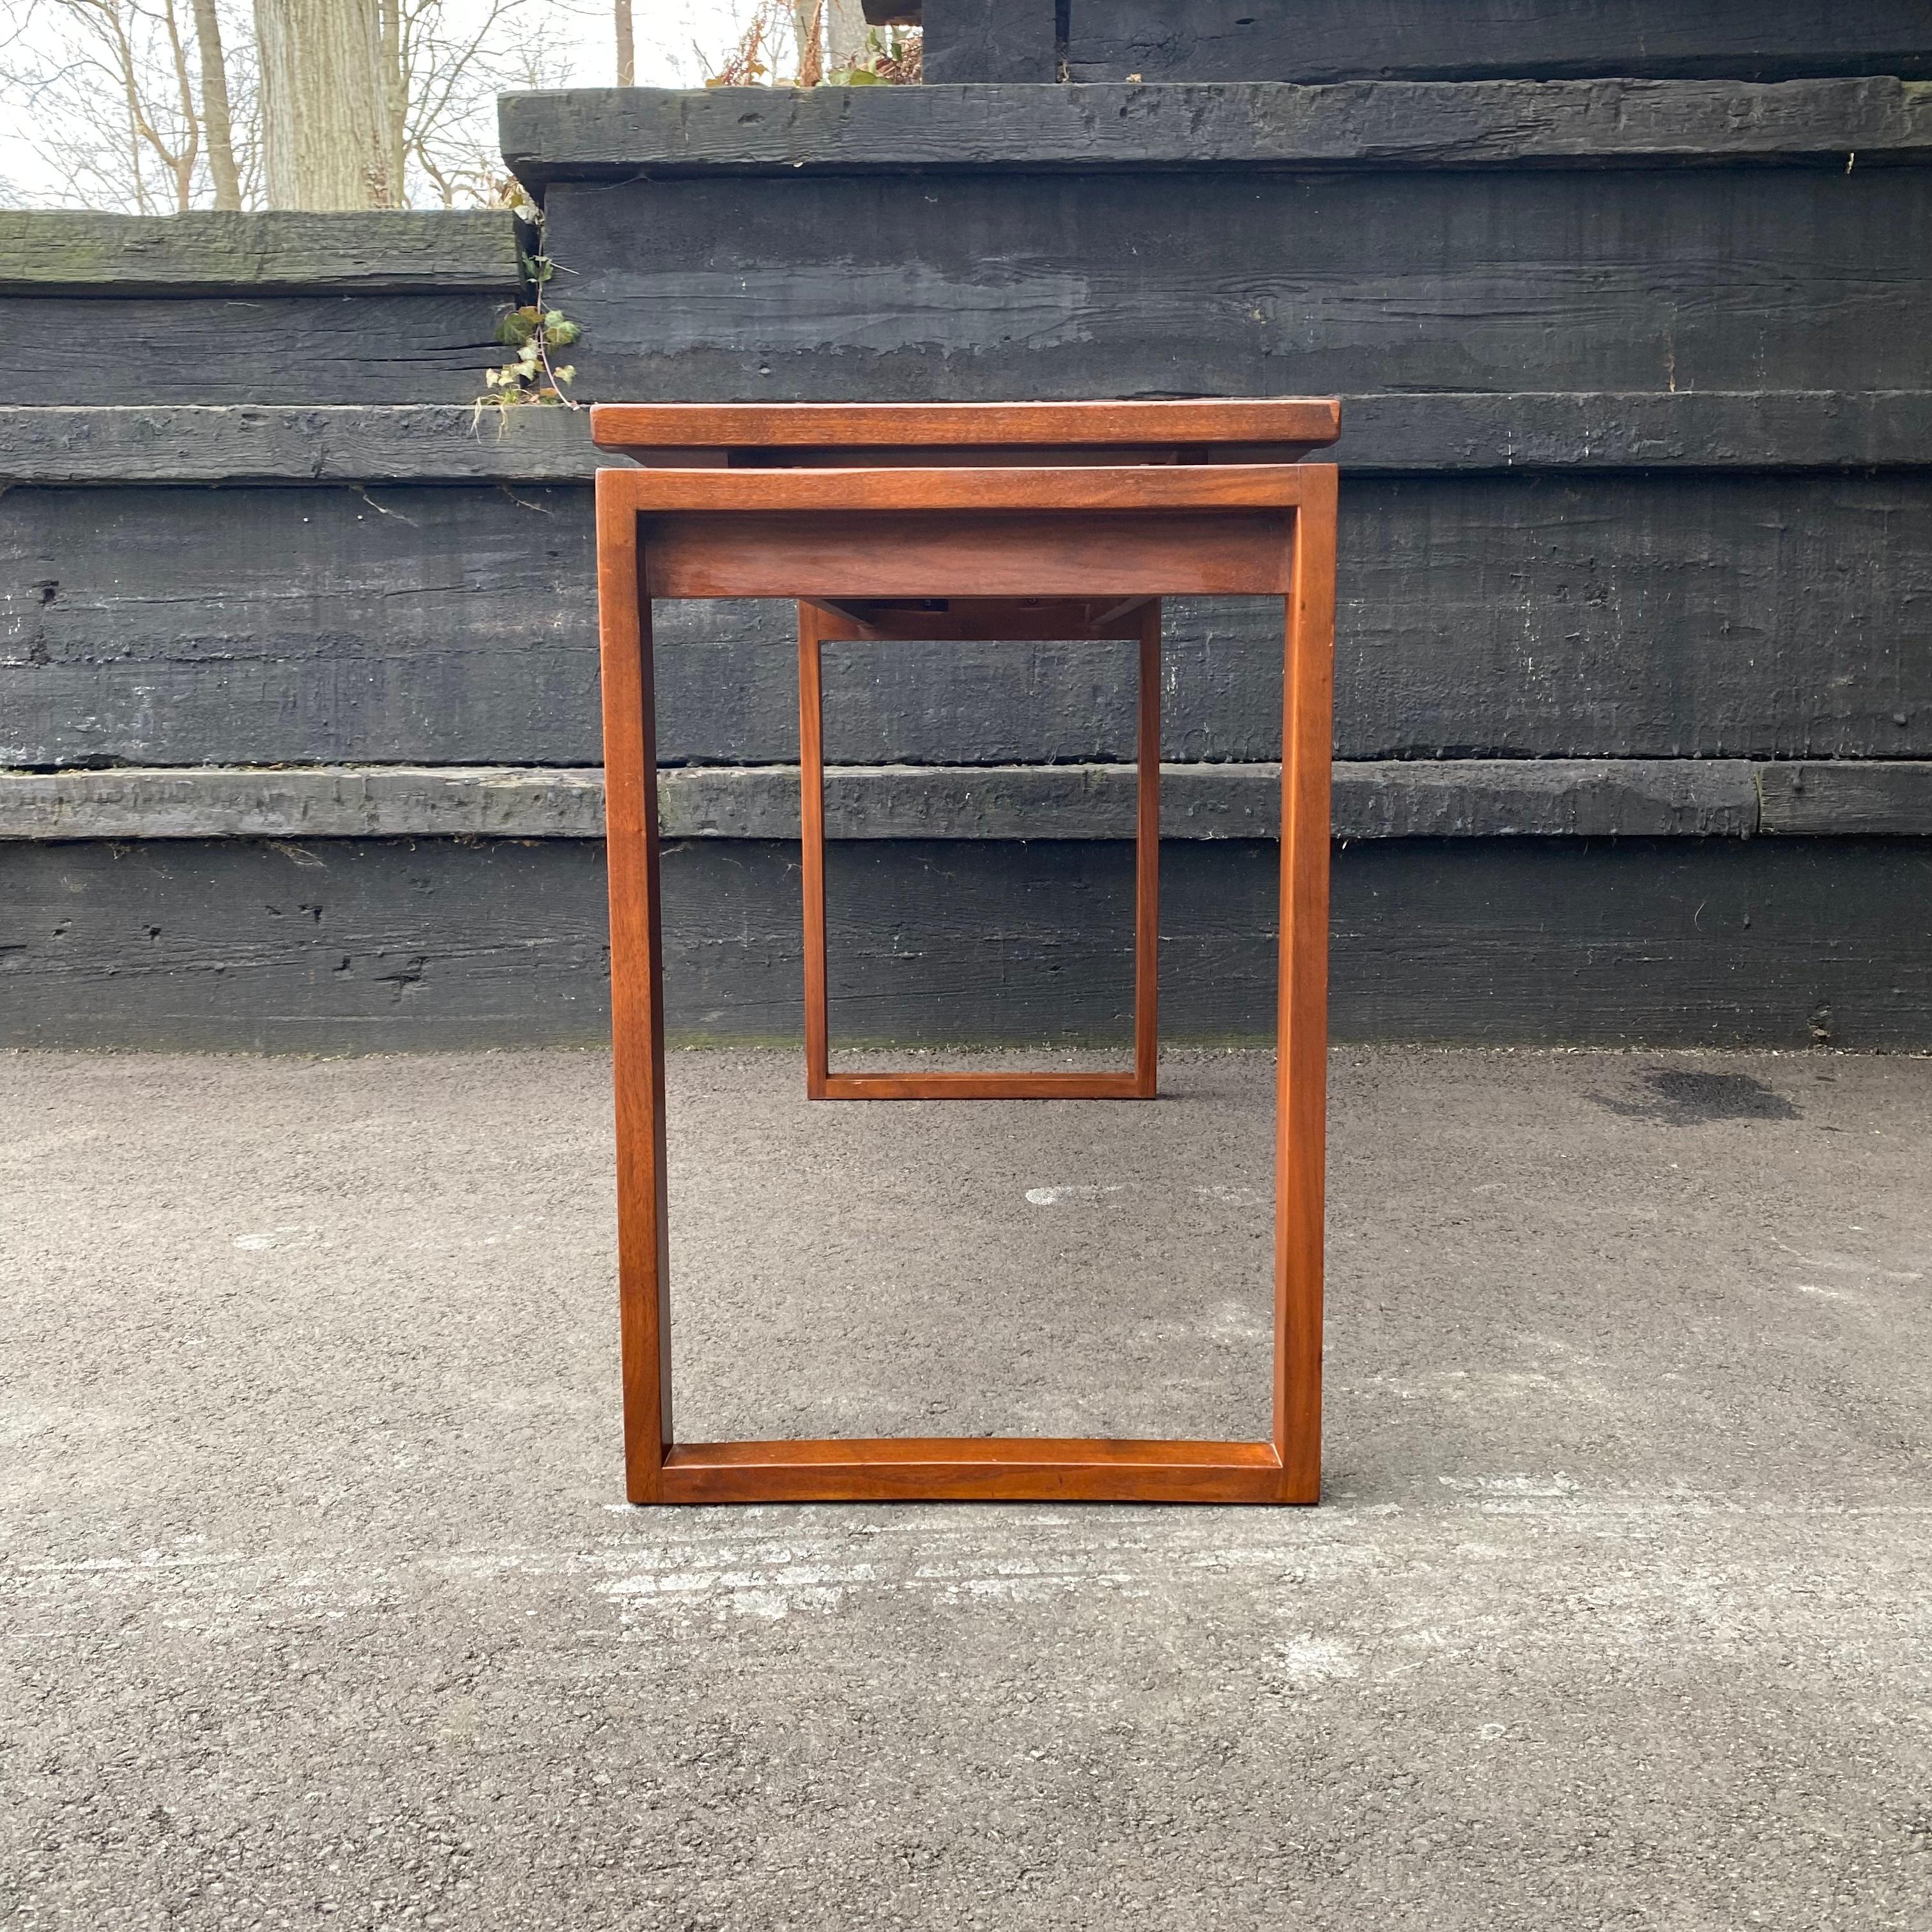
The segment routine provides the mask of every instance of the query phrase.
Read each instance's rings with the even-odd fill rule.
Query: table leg
[[[1319,1499],[1323,1282],[1330,812],[1336,488],[1333,466],[1307,466],[1294,529],[1292,569],[1286,611],[1276,1082],[1274,1444],[1282,1462],[1282,1501],[1310,1504]]]
[[[1160,733],[1162,658],[1162,603],[1154,598],[1142,611],[1138,655],[1136,752],[1136,849],[1135,1006],[1135,1097],[1152,1100],[1157,1092]]]
[[[825,913],[821,629],[816,605],[801,602],[798,607],[800,802],[805,1035],[807,1097],[814,1100],[827,1098],[829,1063],[827,964]]]
[[[662,1500],[664,1456],[672,1438],[669,1336],[664,1016],[652,645],[650,602],[643,594],[636,512],[617,501],[598,476],[598,569],[616,1118],[621,1356],[628,1497],[634,1503]]]

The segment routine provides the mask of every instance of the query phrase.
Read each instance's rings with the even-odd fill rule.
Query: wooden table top
[[[682,466],[804,466],[898,464],[979,466],[998,462],[1144,463],[1290,462],[1339,438],[1340,404],[1333,398],[969,404],[679,404],[597,405],[592,410],[592,441],[648,464]]]

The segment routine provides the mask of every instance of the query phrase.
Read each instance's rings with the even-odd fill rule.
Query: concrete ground
[[[1915,1928],[1932,1926],[1932,1061],[1823,1057],[1342,1051],[1334,1057],[1326,1504],[1314,1510],[886,1505],[644,1513],[620,1500],[607,1064],[570,1054],[328,1061],[0,1058],[1,1510],[0,1918],[10,1926],[668,1928]],[[1250,1055],[1170,1055],[1160,1105],[805,1106],[793,1057],[686,1054],[672,1067],[681,1434],[956,1429],[1215,1432],[1256,1428],[1266,1352],[1268,1073]]]

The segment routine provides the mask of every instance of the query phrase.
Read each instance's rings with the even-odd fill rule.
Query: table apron
[[[1203,512],[993,512],[869,511],[644,512],[638,520],[644,594],[649,598],[1040,596],[1286,593],[1291,584],[1294,510],[1272,508]]]

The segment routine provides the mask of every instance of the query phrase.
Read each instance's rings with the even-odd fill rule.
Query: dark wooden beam
[[[1737,162],[1877,165],[1932,150],[1932,100],[1892,77],[1867,77],[1759,85],[1709,81],[1361,82],[1310,88],[1265,83],[833,88],[782,92],[755,87],[707,91],[576,89],[500,98],[500,134],[506,156],[524,182],[540,189],[554,179],[621,179],[640,174],[939,172],[962,167],[1026,173],[1156,167],[1195,172],[1372,165],[1382,169],[1698,166]]]
[[[327,290],[360,294],[472,289],[514,290],[520,277],[514,218],[508,211],[374,211],[346,213],[196,212],[160,218],[66,208],[41,210],[0,209],[0,286],[9,296],[64,293],[119,298],[132,295]]]

